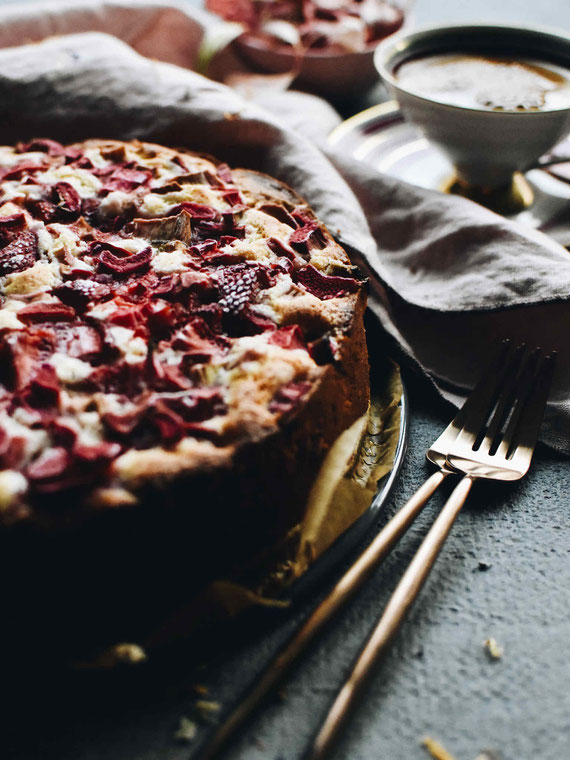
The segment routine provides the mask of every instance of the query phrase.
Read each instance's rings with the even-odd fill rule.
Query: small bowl
[[[495,111],[445,104],[407,89],[398,81],[395,71],[402,62],[415,58],[442,53],[472,53],[486,55],[540,60],[568,68],[570,77],[570,37],[547,29],[488,25],[452,25],[454,26],[424,28],[409,34],[398,33],[378,46],[374,59],[377,71],[399,104],[405,116],[422,130],[430,141],[449,157],[455,167],[459,181],[469,186],[488,189],[505,187],[511,184],[515,172],[523,172],[535,165],[539,157],[549,150],[570,131],[570,107],[554,110],[522,111]]]
[[[272,74],[292,72],[298,69],[294,81],[295,88],[333,99],[345,98],[363,92],[380,80],[374,64],[374,54],[379,42],[370,43],[365,50],[357,52],[309,48],[305,51],[301,61],[293,48],[286,45],[273,44],[261,36],[245,32],[232,42],[233,49],[245,62],[259,71]],[[398,32],[412,27],[413,23],[412,0],[391,0],[391,4],[402,10],[404,14],[403,23]],[[398,33],[394,32],[383,39],[389,39]]]
[[[331,98],[339,98],[354,94],[355,90],[363,91],[374,85],[378,80],[378,74],[373,63],[376,46],[360,52],[329,52],[309,49],[303,56],[299,71],[294,80],[295,88]],[[232,46],[245,62],[262,72],[274,74],[292,72],[298,63],[295,54],[285,46],[273,47],[263,39],[246,33],[235,39]]]

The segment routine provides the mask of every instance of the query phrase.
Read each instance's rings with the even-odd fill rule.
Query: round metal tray
[[[400,423],[399,438],[391,471],[379,481],[377,491],[369,507],[308,569],[283,595],[295,602],[313,591],[318,584],[357,547],[369,531],[387,502],[394,492],[399,474],[403,464],[407,448],[409,425],[409,401],[405,386],[402,382],[402,396],[400,402]],[[374,391],[374,376],[371,380],[372,392]]]

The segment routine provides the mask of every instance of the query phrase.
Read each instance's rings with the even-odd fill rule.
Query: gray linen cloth
[[[467,200],[421,189],[379,174],[365,165],[327,149],[324,135],[338,118],[325,102],[300,93],[263,91],[255,96],[266,108],[183,67],[195,67],[205,28],[213,26],[206,15],[186,5],[138,0],[134,2],[63,2],[3,9],[0,18],[0,76],[0,140],[5,144],[36,135],[69,141],[91,137],[142,138],[209,152],[230,163],[268,172],[295,188],[311,205],[370,278],[370,306],[383,325],[387,342],[376,350],[391,349],[399,360],[411,360],[446,399],[458,404],[481,370],[495,337],[510,337],[559,351],[557,375],[541,438],[561,452],[570,453],[570,354],[567,337],[570,325],[570,258],[567,251],[542,233],[515,225]],[[94,32],[51,38],[39,44],[21,44],[75,31]]]

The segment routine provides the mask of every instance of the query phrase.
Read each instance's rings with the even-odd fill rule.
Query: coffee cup
[[[458,180],[467,186],[486,189],[505,187],[511,183],[515,172],[523,172],[533,167],[539,158],[570,132],[570,37],[551,30],[497,25],[455,25],[425,28],[409,33],[401,33],[381,43],[375,53],[375,65],[379,74],[399,104],[406,118],[418,126],[434,146],[443,151],[455,166]],[[427,87],[421,92],[417,85],[419,80],[411,85],[397,75],[405,63],[432,58],[432,56],[474,56],[492,66],[501,61],[518,62],[541,62],[557,71],[561,81],[567,76],[567,99],[561,98],[551,107],[547,100],[539,107],[490,107],[484,104],[461,105],[444,102]]]

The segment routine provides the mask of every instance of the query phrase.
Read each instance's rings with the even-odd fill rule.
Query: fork
[[[428,458],[443,467],[443,474],[451,468],[464,474],[432,526],[402,577],[372,633],[359,655],[348,678],[332,704],[322,725],[308,750],[303,756],[304,760],[322,760],[330,750],[337,735],[374,665],[387,648],[424,583],[476,479],[484,479],[513,481],[522,478],[529,468],[542,420],[552,377],[554,354],[544,357],[539,348],[530,353],[523,345],[516,348],[505,346],[506,362],[499,358],[486,381],[482,383],[447,429],[427,452]]]
[[[503,384],[509,364],[508,359],[512,350],[508,341],[503,341],[482,378],[452,422],[427,452],[427,458],[439,468],[428,479],[396,513],[377,535],[293,636],[285,645],[255,683],[245,691],[237,705],[208,740],[201,753],[202,760],[209,760],[217,755],[272,689],[276,688],[308,645],[360,587],[378,564],[414,521],[423,507],[446,478],[455,471],[445,463],[449,447],[455,440],[467,415],[482,414],[479,410],[487,408]]]

